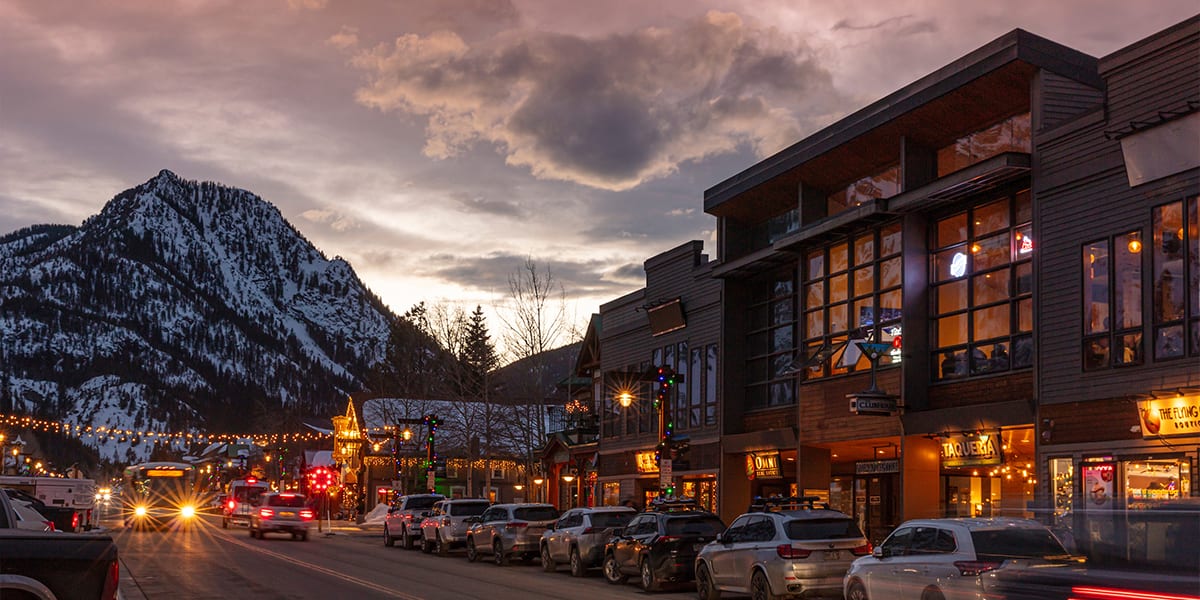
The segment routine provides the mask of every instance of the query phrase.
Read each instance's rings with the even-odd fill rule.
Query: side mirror
[[[722,544],[726,543],[726,539],[724,533],[718,533],[715,537],[714,541],[718,543],[722,543]]]
[[[881,559],[890,556],[890,552],[887,552],[883,546],[877,546],[872,550],[872,555],[874,558]]]

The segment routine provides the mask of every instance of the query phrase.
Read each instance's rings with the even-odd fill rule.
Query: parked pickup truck
[[[116,546],[111,537],[104,535],[30,531],[16,528],[16,516],[7,494],[0,494],[0,596],[11,595],[38,600],[79,600],[90,599],[115,600],[118,596],[119,568]]]

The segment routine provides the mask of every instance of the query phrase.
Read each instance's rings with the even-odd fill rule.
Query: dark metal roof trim
[[[898,214],[938,207],[1000,186],[1027,175],[1031,169],[1030,155],[1025,153],[1007,152],[957,171],[919,188],[902,193],[887,200],[887,208],[892,213]]]
[[[773,247],[767,247],[729,261],[721,263],[713,267],[711,276],[715,278],[731,278],[735,279],[749,277],[770,270],[794,260],[794,255],[779,252]]]

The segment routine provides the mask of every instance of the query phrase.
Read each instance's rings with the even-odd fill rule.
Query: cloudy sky
[[[268,200],[327,255],[347,258],[365,282],[399,313],[421,300],[493,307],[506,296],[507,280],[529,257],[550,270],[571,299],[570,312],[581,321],[603,302],[642,286],[642,261],[688,240],[701,239],[712,252],[715,220],[701,211],[704,190],[836,120],[1017,27],[1100,57],[1197,13],[1196,0],[1085,0],[984,2],[891,0],[624,0],[597,2],[546,0],[153,0],[132,1],[0,0],[0,234],[40,222],[78,224],[118,193],[170,168],[185,179],[212,180],[253,191]]]

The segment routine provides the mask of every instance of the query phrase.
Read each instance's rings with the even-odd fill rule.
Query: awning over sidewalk
[[[797,437],[794,429],[789,428],[785,429],[772,429],[725,436],[722,441],[722,451],[727,454],[735,454],[770,450],[797,449]]]

